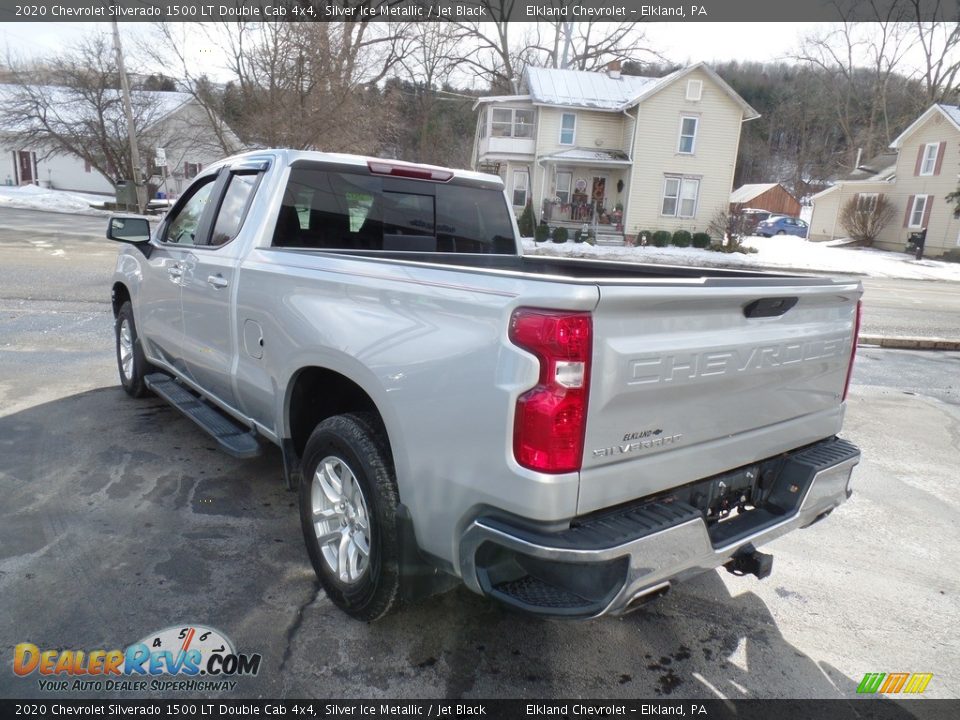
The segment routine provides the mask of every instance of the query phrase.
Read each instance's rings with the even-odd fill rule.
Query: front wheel
[[[127,300],[122,305],[117,315],[115,326],[116,352],[119,374],[123,388],[130,396],[138,398],[147,396],[150,392],[145,383],[144,378],[154,370],[144,356],[138,334],[131,303]]]
[[[400,578],[396,520],[396,509],[399,501],[391,458],[383,431],[373,415],[358,413],[331,417],[319,424],[308,440],[304,451],[302,480],[300,486],[300,510],[303,533],[311,563],[328,596],[335,605],[356,619],[370,621],[380,618],[398,606]]]
[[[785,231],[783,230],[779,230],[777,233],[777,235],[785,235]]]

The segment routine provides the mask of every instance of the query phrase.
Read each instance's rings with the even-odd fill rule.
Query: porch
[[[574,148],[540,158],[538,162],[542,170],[540,188],[540,218],[549,225],[566,227],[572,234],[586,226],[593,232],[598,244],[622,245],[624,241],[623,222],[631,162],[626,154],[617,150],[593,150]]]

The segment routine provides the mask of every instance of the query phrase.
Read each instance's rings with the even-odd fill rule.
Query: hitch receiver
[[[748,545],[727,562],[724,566],[727,571],[734,575],[741,576],[748,574],[753,574],[759,579],[763,579],[770,575],[772,571],[773,555],[762,553]]]

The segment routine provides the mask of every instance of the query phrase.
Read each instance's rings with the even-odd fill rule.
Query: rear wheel
[[[784,235],[785,233],[785,231],[783,230],[778,230],[776,234],[779,235]]]
[[[155,370],[146,359],[143,353],[134,319],[131,302],[125,301],[117,314],[115,325],[116,351],[119,374],[123,388],[132,397],[139,398],[151,394],[144,381],[144,377]]]
[[[303,461],[303,478],[300,488],[300,509],[303,534],[312,565],[328,596],[340,609],[355,618],[366,621],[377,620],[398,606],[400,581],[396,518],[398,496],[391,459],[383,431],[373,415],[357,413],[331,417],[319,424],[307,441]]]

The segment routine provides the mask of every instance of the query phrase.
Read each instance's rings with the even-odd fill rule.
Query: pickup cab
[[[112,285],[118,367],[123,389],[136,398],[153,392],[184,412],[236,457],[251,457],[271,442],[280,448],[285,479],[299,491],[300,517],[309,558],[331,601],[355,618],[374,620],[400,605],[459,583],[524,612],[574,618],[626,613],[693,574],[720,567],[764,578],[772,561],[756,546],[821,519],[848,498],[859,453],[840,433],[859,323],[860,283],[849,279],[526,256],[499,177],[347,155],[269,149],[233,157],[203,171],[153,229],[143,217],[113,216],[106,236],[122,241]]]

